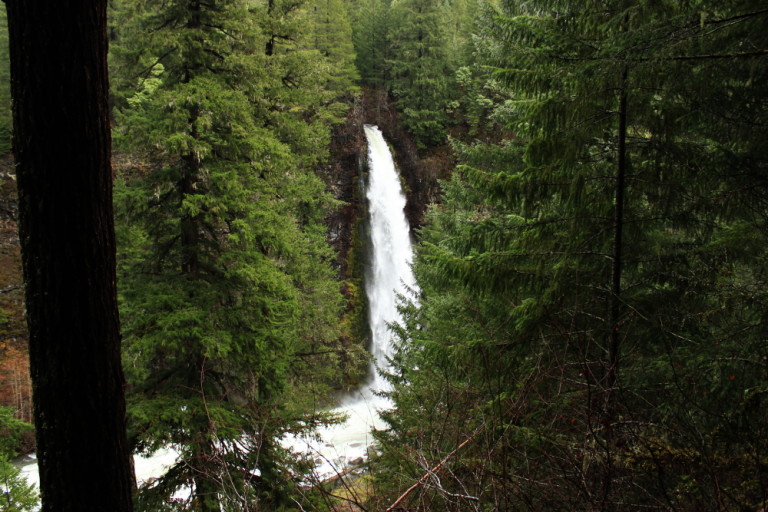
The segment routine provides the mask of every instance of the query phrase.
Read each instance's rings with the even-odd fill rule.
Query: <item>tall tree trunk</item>
[[[108,105],[106,0],[89,1],[7,0],[14,109],[14,151],[17,163],[21,238],[34,399],[34,410],[43,512],[132,511],[131,497],[133,474],[125,432],[124,380],[121,367],[119,322],[117,309]]]
[[[199,273],[200,225],[200,214],[184,213],[180,222],[181,263],[181,272],[192,279],[196,279]],[[179,189],[179,208],[183,211],[185,199],[199,191],[197,189],[201,163],[194,151],[182,156],[181,179],[178,185]],[[190,136],[196,143],[199,138],[195,125],[198,119],[198,110],[196,106],[191,108],[189,122],[191,127]]]
[[[265,56],[272,56],[274,52],[274,48],[276,39],[276,34],[270,34],[270,37],[266,44],[265,51]],[[274,0],[268,0],[267,16],[270,20],[272,19],[275,6],[274,4]]]
[[[626,154],[627,108],[627,97],[626,84],[628,72],[625,68],[622,72],[619,105],[617,164],[615,187],[612,252],[612,261],[610,285],[610,313],[609,318],[610,326],[608,349],[608,365],[606,385],[611,402],[615,397],[615,392],[618,385],[618,376],[620,361],[620,344],[621,336],[619,323],[621,314],[622,289],[621,284],[623,265],[623,237],[627,159]]]
[[[607,512],[615,510],[615,506],[610,499],[614,474],[614,457],[613,450],[616,439],[613,430],[613,423],[616,417],[617,397],[619,384],[620,350],[621,335],[620,328],[622,293],[621,283],[623,267],[623,238],[627,160],[626,151],[627,109],[627,96],[626,85],[628,73],[626,67],[621,74],[619,94],[617,161],[614,195],[614,207],[612,253],[612,260],[610,282],[607,369],[604,381],[603,438],[605,454],[601,510]]]

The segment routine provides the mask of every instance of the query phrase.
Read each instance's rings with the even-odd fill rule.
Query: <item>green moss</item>
[[[344,292],[348,306],[342,318],[342,324],[349,341],[349,349],[352,362],[346,370],[348,377],[347,386],[356,387],[367,374],[370,357],[356,357],[355,352],[367,354],[365,350],[370,344],[370,331],[368,323],[368,302],[364,284],[364,279],[366,264],[368,258],[367,225],[367,209],[363,205],[350,234],[350,249],[347,255],[348,278],[344,282]],[[360,200],[361,205],[365,204]]]

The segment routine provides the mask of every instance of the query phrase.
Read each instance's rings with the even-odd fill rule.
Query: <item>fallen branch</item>
[[[450,458],[471,441],[474,437],[469,437],[458,446],[441,461],[429,471],[423,475],[420,479],[403,493],[391,506],[386,509],[386,512],[391,512],[397,509],[401,502],[414,490],[418,487],[424,485],[431,475],[439,471],[447,463]]]

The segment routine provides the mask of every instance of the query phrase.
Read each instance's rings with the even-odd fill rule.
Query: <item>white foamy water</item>
[[[159,450],[149,457],[138,455],[134,455],[134,466],[137,481],[139,485],[149,480],[162,476],[176,460],[177,456],[177,452],[170,448],[164,448]],[[35,454],[31,454],[21,458],[16,462],[21,468],[21,475],[25,477],[28,483],[32,483],[35,487],[39,488],[39,472]]]
[[[397,307],[398,295],[409,295],[409,291],[416,291],[416,285],[411,266],[413,257],[409,225],[404,212],[406,200],[392,156],[380,130],[376,126],[366,125],[365,132],[368,143],[369,174],[366,194],[370,215],[369,224],[371,261],[364,281],[369,305],[369,323],[371,331],[371,351],[374,359],[368,381],[356,392],[345,398],[334,412],[347,415],[349,419],[344,423],[319,430],[321,442],[292,440],[291,445],[302,452],[305,448],[318,461],[317,476],[323,478],[342,472],[349,463],[365,457],[373,439],[370,431],[385,427],[377,411],[392,408],[389,399],[378,395],[377,391],[389,391],[390,385],[376,368],[389,369],[388,359],[393,353],[392,334],[389,329],[390,324],[403,322]]]

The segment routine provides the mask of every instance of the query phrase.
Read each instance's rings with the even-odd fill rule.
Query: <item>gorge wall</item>
[[[367,164],[367,150],[363,129],[364,124],[378,125],[391,147],[394,158],[403,179],[407,198],[406,214],[414,232],[424,223],[424,216],[428,205],[437,201],[439,197],[439,180],[447,177],[454,164],[450,149],[447,145],[434,148],[419,149],[413,139],[401,126],[395,105],[385,92],[365,90],[354,102],[343,125],[338,126],[334,132],[329,162],[322,172],[324,178],[335,198],[344,201],[345,205],[329,219],[329,239],[339,255],[338,264],[342,278],[348,277],[347,261],[356,239],[354,230],[358,220],[365,218],[361,181]]]

